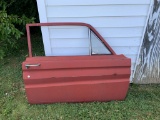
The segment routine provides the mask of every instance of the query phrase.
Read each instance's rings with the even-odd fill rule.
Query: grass
[[[160,120],[160,84],[154,85],[139,85],[131,84],[129,90],[128,94],[125,101],[100,102],[84,103],[60,103],[45,105],[31,105],[27,103],[22,77],[21,63],[24,61],[27,54],[27,46],[25,42],[22,46],[24,45],[23,49],[17,53],[17,55],[10,56],[0,61],[0,120],[117,120],[121,119],[132,120]],[[35,51],[37,51],[41,54],[44,52],[40,51],[40,47],[36,47]],[[32,45],[34,46],[37,44],[36,42]]]

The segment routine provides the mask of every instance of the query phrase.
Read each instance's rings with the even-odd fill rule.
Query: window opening
[[[102,54],[111,54],[111,52],[109,50],[103,43],[94,33],[94,32],[90,30],[90,38],[89,36],[90,40],[91,44],[90,42],[91,51],[90,49],[91,55]]]

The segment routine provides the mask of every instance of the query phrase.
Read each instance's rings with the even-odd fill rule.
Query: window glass
[[[91,53],[92,55],[97,54],[111,54],[111,53],[108,49],[107,47],[106,49],[106,47],[98,37],[91,31],[90,35],[91,49]]]

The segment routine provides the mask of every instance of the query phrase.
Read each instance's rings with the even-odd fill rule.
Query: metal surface
[[[28,69],[30,67],[37,67],[41,65],[39,64],[27,64],[24,66]]]
[[[111,48],[97,32],[94,28],[87,24],[83,23],[44,23],[42,24],[31,24],[27,25],[29,50],[30,56],[22,63],[23,76],[27,97],[29,103],[34,104],[50,103],[61,102],[80,102],[101,101],[124,100],[127,93],[129,85],[130,70],[131,64],[131,60],[127,58],[123,55],[116,55],[114,51]],[[40,26],[43,25],[43,26],[50,25],[67,25],[86,26],[90,28],[98,37],[110,51],[113,54],[109,55],[75,56],[39,57],[32,57],[31,45],[29,29],[29,26]],[[32,65],[27,68],[26,69],[26,65]],[[37,64],[38,63],[41,65],[37,66]]]

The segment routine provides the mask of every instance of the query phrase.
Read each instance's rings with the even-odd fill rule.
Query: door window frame
[[[94,27],[89,24],[85,23],[77,22],[55,22],[53,23],[36,23],[26,24],[27,36],[28,45],[29,57],[33,57],[32,52],[31,38],[30,33],[30,27],[43,26],[82,26],[86,27],[91,31],[93,32],[102,43],[109,51],[111,54],[109,55],[116,55],[116,53],[114,51],[104,39],[96,30]]]

